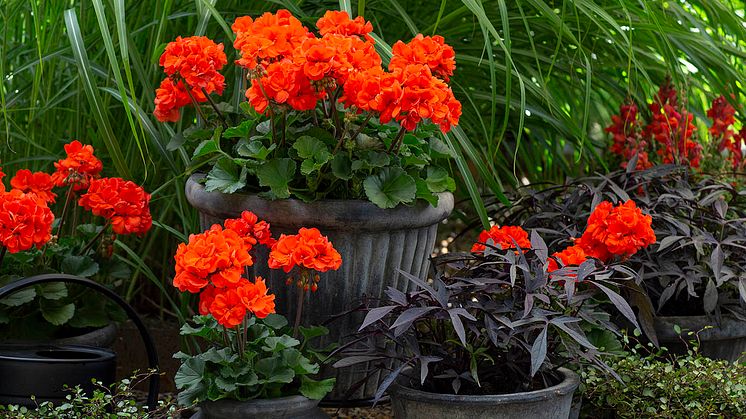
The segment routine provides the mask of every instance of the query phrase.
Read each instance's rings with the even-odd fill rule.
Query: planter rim
[[[383,209],[368,201],[332,199],[308,202],[290,198],[271,201],[254,194],[241,193],[227,194],[214,191],[209,193],[199,181],[204,178],[205,174],[193,174],[187,179],[185,190],[187,199],[191,205],[203,213],[221,219],[235,217],[243,210],[247,208],[262,218],[262,214],[288,215],[284,217],[273,217],[272,226],[285,227],[300,224],[331,230],[337,229],[358,230],[389,230],[410,229],[433,225],[447,218],[454,208],[454,196],[449,192],[437,194],[439,199],[437,207],[433,207],[429,203],[418,201],[412,206],[401,205],[391,209]]]
[[[80,345],[24,344],[4,344],[0,346],[0,350],[8,350],[12,353],[0,353],[0,359],[11,361],[26,363],[65,364],[73,363],[104,362],[112,360],[116,358],[116,354],[111,350],[103,348]],[[22,351],[32,349],[36,352],[47,351],[64,351],[85,353],[95,355],[95,358],[79,357],[81,358],[55,358],[22,356]],[[19,353],[14,355],[12,349],[16,349]]]
[[[490,395],[460,395],[433,393],[415,389],[395,384],[392,385],[392,393],[397,396],[407,399],[423,400],[432,403],[450,404],[455,403],[464,403],[472,405],[491,405],[491,406],[541,401],[574,393],[580,383],[580,377],[574,372],[565,368],[559,368],[558,371],[565,377],[561,382],[553,386],[543,389],[526,392],[508,394]]]
[[[678,324],[682,329],[682,335],[686,330],[696,332],[702,330],[699,334],[700,338],[704,338],[710,340],[726,340],[746,337],[746,322],[741,321],[736,318],[729,315],[723,315],[720,323],[718,326],[716,319],[703,315],[698,315],[694,316],[658,316],[654,317],[654,324],[659,338],[680,339],[680,335],[673,330],[673,326]],[[712,328],[701,330],[709,324]]]
[[[256,406],[263,405],[269,405],[292,402],[307,402],[314,405],[318,404],[318,400],[313,400],[301,395],[292,395],[277,398],[261,399],[251,399],[242,401],[240,400],[226,398],[213,401],[206,401],[199,404],[201,405],[206,404],[215,406],[220,405],[226,406],[231,405],[241,406],[250,405]]]

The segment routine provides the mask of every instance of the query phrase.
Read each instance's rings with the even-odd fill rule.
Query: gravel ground
[[[373,407],[359,408],[344,408],[340,409],[334,408],[327,408],[323,409],[331,418],[342,419],[389,419],[393,418],[390,405],[381,405]]]

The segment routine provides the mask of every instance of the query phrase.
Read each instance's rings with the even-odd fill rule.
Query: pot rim
[[[116,354],[111,350],[104,348],[81,345],[66,345],[44,344],[1,344],[0,349],[7,348],[16,348],[20,350],[32,349],[36,352],[55,350],[85,353],[97,355],[95,358],[79,357],[81,358],[67,358],[27,357],[19,355],[13,355],[0,353],[0,360],[12,361],[26,363],[64,364],[69,363],[78,363],[107,362],[116,359]]]
[[[204,178],[205,174],[193,174],[187,179],[185,189],[187,199],[191,205],[203,213],[221,219],[237,217],[243,209],[249,209],[262,218],[263,214],[292,214],[292,217],[278,217],[269,221],[273,226],[288,227],[300,224],[310,225],[323,229],[389,230],[408,229],[430,226],[448,218],[454,207],[454,196],[449,192],[436,194],[439,198],[438,204],[435,208],[425,201],[418,201],[412,206],[401,205],[391,209],[383,209],[366,200],[353,200],[331,199],[309,202],[291,198],[271,201],[260,197],[256,194],[239,193],[229,194],[218,192],[207,192],[199,180]]]
[[[399,397],[410,400],[414,399],[434,403],[444,404],[449,403],[462,403],[476,405],[501,405],[542,401],[574,394],[580,383],[580,378],[576,373],[568,369],[562,367],[557,370],[565,377],[561,382],[553,386],[543,389],[526,392],[508,394],[488,395],[461,395],[445,394],[428,392],[396,384],[392,384],[392,397]]]

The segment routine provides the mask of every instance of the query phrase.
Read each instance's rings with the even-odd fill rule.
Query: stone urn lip
[[[494,395],[458,395],[427,392],[396,384],[392,385],[392,395],[409,400],[415,400],[428,403],[479,405],[488,406],[507,405],[545,401],[574,393],[580,384],[580,377],[574,372],[565,368],[557,369],[564,377],[561,382],[553,386],[543,389],[526,392]]]
[[[390,209],[383,209],[368,201],[332,199],[309,202],[293,199],[267,200],[255,194],[240,193],[226,194],[219,192],[207,192],[200,182],[205,174],[193,174],[187,180],[185,189],[187,199],[190,204],[205,214],[222,219],[235,217],[244,209],[249,209],[261,218],[271,215],[271,224],[280,228],[301,225],[313,226],[323,230],[348,229],[361,230],[390,230],[413,229],[433,225],[447,218],[454,208],[454,195],[448,192],[437,194],[439,198],[437,208],[421,200],[412,206],[400,206]]]

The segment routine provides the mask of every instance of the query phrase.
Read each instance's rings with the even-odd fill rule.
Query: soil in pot
[[[400,419],[529,419],[564,419],[569,417],[573,400],[573,395],[580,383],[579,377],[572,371],[563,368],[559,370],[564,378],[560,383],[544,389],[520,393],[497,395],[461,395],[430,393],[399,385],[393,385],[390,391],[394,417]]]

